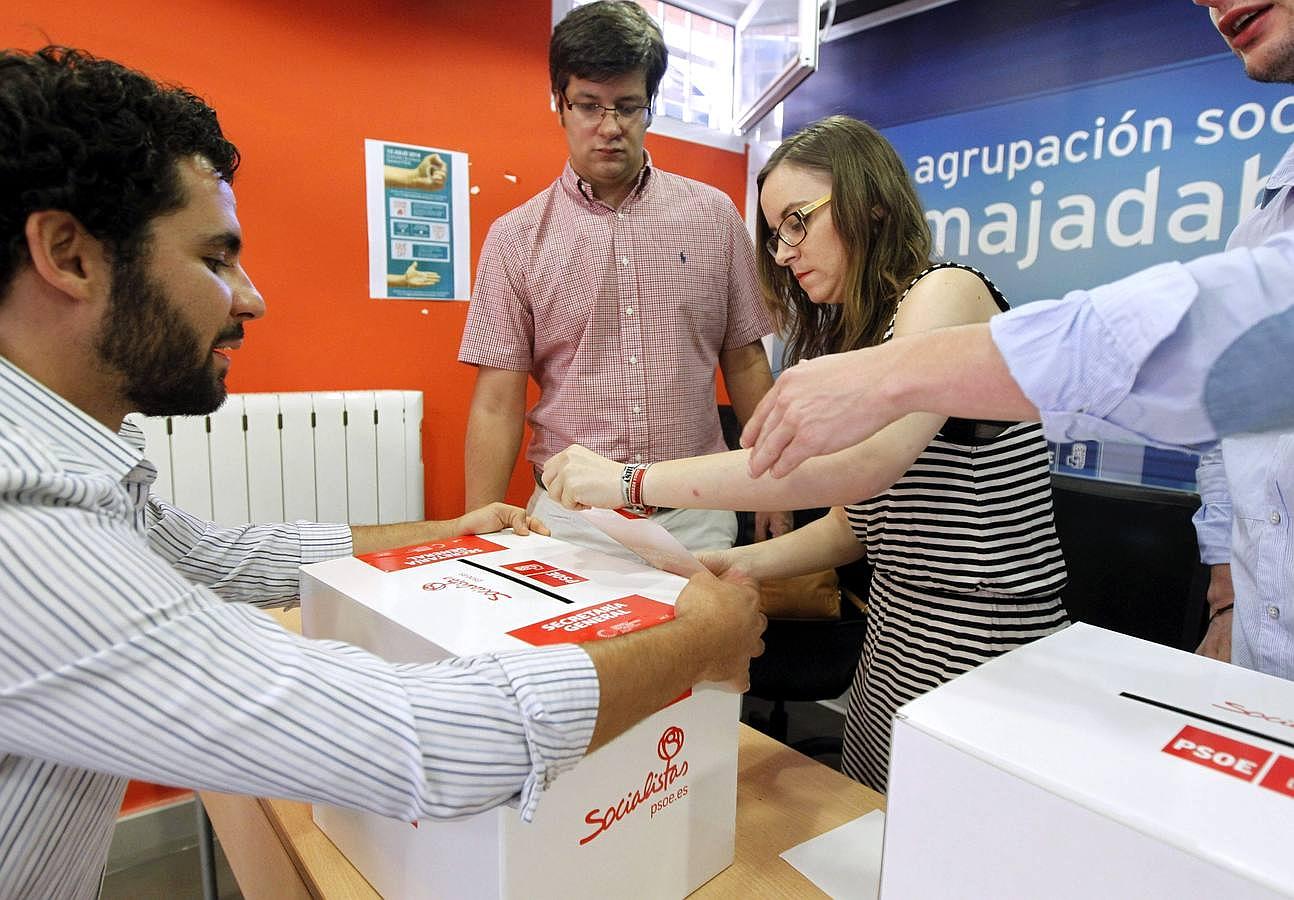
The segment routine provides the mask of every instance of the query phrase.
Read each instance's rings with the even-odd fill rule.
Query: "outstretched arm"
[[[790,577],[808,574],[848,564],[861,558],[865,553],[865,546],[854,536],[843,508],[835,507],[828,514],[784,535],[768,541],[720,550],[702,552],[698,557],[710,570],[720,574],[737,569],[757,579]]]
[[[811,456],[835,451],[863,439],[907,413],[917,410],[972,417],[1020,420],[1040,417],[1053,440],[1107,439],[1201,450],[1223,435],[1286,428],[1294,424],[1294,392],[1263,389],[1294,372],[1294,232],[1285,231],[1256,248],[1239,248],[1190,261],[1159,265],[1087,292],[1075,291],[1062,300],[1038,302],[995,317],[990,326],[976,325],[897,340],[886,346],[811,361],[786,372],[761,403],[743,435],[743,446],[752,448],[751,473],[783,476]]]
[[[532,530],[545,535],[550,532],[539,520],[527,515],[525,509],[501,503],[492,503],[453,519],[351,527],[354,555],[425,542],[443,540],[467,534],[486,534],[510,528],[519,535],[526,535]]]
[[[448,167],[440,155],[433,153],[423,157],[418,166],[411,169],[388,165],[383,166],[384,183],[388,187],[438,191],[445,187],[448,174]]]
[[[862,443],[830,455],[811,459],[784,478],[749,476],[750,451],[745,450],[653,463],[643,477],[641,498],[646,505],[679,508],[766,510],[775,511],[836,505],[859,501],[883,491],[908,469],[941,426],[942,417],[916,413]],[[547,461],[543,477],[550,496],[570,509],[594,507],[615,508],[624,505],[621,487],[622,465],[574,444]]]
[[[858,442],[841,437],[835,420],[866,416],[846,394],[838,394],[842,409],[826,413],[823,426],[835,444],[833,453],[812,460],[787,477],[767,477],[756,462],[759,449],[653,464],[643,479],[643,503],[656,506],[731,509],[788,509],[838,505],[872,497],[896,481],[911,465],[941,427],[946,415],[921,412],[893,419],[887,409],[879,412],[884,421]],[[952,269],[935,271],[921,280],[909,293],[896,320],[894,346],[910,339],[906,335],[944,334],[936,330],[961,322],[985,321],[997,309],[982,281],[970,272]],[[575,446],[554,457],[545,468],[544,479],[551,493],[569,508],[621,505],[619,482],[620,466]],[[785,391],[782,381],[768,394],[768,398]],[[804,365],[852,356],[845,354]],[[783,381],[802,367],[783,374]],[[888,344],[874,352],[888,351]]]
[[[806,460],[860,442],[917,409],[939,415],[1012,421],[1037,420],[1038,412],[1013,379],[993,340],[987,324],[972,324],[894,339],[885,345],[808,360],[784,372],[743,431],[742,444],[751,450],[749,469],[753,478],[770,472],[774,478],[783,479]]]

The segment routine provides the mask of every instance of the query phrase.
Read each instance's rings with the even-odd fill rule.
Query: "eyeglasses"
[[[767,238],[765,245],[768,252],[773,256],[777,255],[779,241],[789,246],[796,246],[804,241],[807,234],[807,219],[810,214],[831,200],[832,195],[828,194],[790,213],[783,219],[775,233]]]
[[[573,111],[581,122],[586,125],[596,125],[601,123],[608,112],[615,114],[619,122],[624,125],[650,124],[652,118],[651,107],[624,103],[609,107],[593,102],[570,102],[562,92],[561,98],[567,109]]]

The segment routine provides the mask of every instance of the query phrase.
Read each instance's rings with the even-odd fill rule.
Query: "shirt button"
[[[637,452],[634,456],[634,461],[639,463],[642,462],[642,454]]]
[[[628,316],[634,316],[634,309],[631,307],[627,307],[624,313]]]
[[[626,255],[626,257],[620,257],[620,262],[622,266],[627,266],[629,263],[629,259]]]
[[[1269,521],[1274,525],[1278,525],[1281,521],[1281,517],[1280,513],[1276,511],[1272,511],[1269,516]]]
[[[617,219],[622,220],[624,217],[624,213],[617,210],[616,215]]]
[[[633,365],[637,363],[637,357],[632,355],[631,355],[628,360],[631,365]]]
[[[641,408],[639,405],[635,405],[632,409],[633,414],[641,414]]]
[[[1280,618],[1280,610],[1276,605],[1267,606],[1266,612],[1268,617],[1274,620]]]

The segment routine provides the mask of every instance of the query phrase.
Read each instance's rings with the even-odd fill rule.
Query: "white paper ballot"
[[[780,856],[834,900],[876,900],[879,893],[881,858],[884,829],[884,811],[875,810],[859,818],[783,852]]]
[[[661,526],[650,519],[620,510],[590,509],[580,511],[588,522],[639,556],[655,568],[685,577],[689,577],[706,569],[698,559],[676,538]]]

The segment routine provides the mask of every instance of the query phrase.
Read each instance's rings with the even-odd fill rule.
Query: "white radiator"
[[[376,525],[424,518],[424,475],[421,453],[422,393],[414,391],[353,391],[231,394],[221,409],[209,416],[133,417],[146,433],[148,457],[160,470],[154,493],[191,513],[223,525],[304,520]]]

